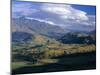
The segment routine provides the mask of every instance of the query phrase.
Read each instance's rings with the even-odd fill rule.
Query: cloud
[[[51,19],[49,20],[54,21],[56,21],[57,24],[59,24],[59,26],[63,26],[66,27],[67,25],[67,27],[72,25],[73,27],[73,24],[75,28],[75,25],[79,25],[92,26],[94,27],[95,25],[95,15],[88,15],[87,12],[80,10],[75,8],[70,5],[62,4],[50,4],[44,3],[43,5],[42,3],[41,10],[45,12],[50,13],[56,16],[56,17],[51,16],[51,17],[48,18],[52,18],[52,17],[56,19],[57,20]]]
[[[94,28],[95,24],[95,15],[88,15],[87,12],[77,9],[73,7],[71,6],[73,5],[62,4],[46,3],[32,3],[25,2],[21,2],[17,3],[13,3],[12,10],[13,17],[19,17],[21,16],[32,17],[28,19],[35,19],[41,22],[43,22],[53,25],[61,26],[62,27],[67,27],[65,28],[70,27],[76,27],[80,25],[81,26],[93,26]]]
[[[48,4],[44,3],[41,8],[42,10],[50,13],[57,14],[60,18],[65,19],[69,19],[80,20],[84,21],[82,20],[88,20],[87,13],[83,11],[73,8],[71,5],[59,4]]]
[[[51,25],[57,25],[53,22],[48,20],[39,19],[37,18],[25,17],[28,19],[33,20],[37,20],[38,21],[47,23]]]

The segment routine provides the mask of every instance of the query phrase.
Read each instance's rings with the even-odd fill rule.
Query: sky
[[[80,28],[84,26],[85,27],[89,28],[90,30],[95,28],[95,23],[96,25],[95,21],[96,13],[96,8],[95,6],[81,5],[77,5],[65,4],[49,3],[32,2],[25,2],[13,1],[12,4],[12,17],[14,18],[18,18],[24,16],[28,19],[34,19],[39,21],[48,23],[52,25],[58,25],[58,26],[70,28],[75,27],[77,29],[78,26]]]

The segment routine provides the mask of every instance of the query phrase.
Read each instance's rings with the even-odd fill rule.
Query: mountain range
[[[12,32],[12,41],[15,42],[21,42],[32,41],[30,40],[34,37],[33,36],[36,38],[38,37],[36,36],[41,36],[41,38],[45,37],[46,38],[50,38],[48,39],[54,38],[54,39],[63,43],[84,43],[84,40],[89,41],[91,41],[91,39],[93,44],[95,42],[95,38],[93,42],[93,39],[92,37],[95,37],[95,30],[91,31],[87,32],[89,31],[76,30],[72,29],[67,29],[56,25],[52,25],[48,23],[44,22],[41,22],[35,19],[27,19],[27,18],[23,16],[19,18],[13,18],[12,21],[12,26],[11,24]]]

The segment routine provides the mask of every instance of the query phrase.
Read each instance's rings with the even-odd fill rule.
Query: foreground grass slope
[[[12,72],[13,74],[20,73],[29,73],[46,72],[59,71],[70,70],[74,70],[91,69],[95,69],[96,65],[95,63],[96,59],[95,54],[96,48],[94,44],[62,44],[58,42],[52,42],[48,41],[50,42],[46,42],[46,44],[40,44],[42,43],[31,45],[27,45],[29,46],[23,45],[24,46],[13,45],[13,52],[12,50],[13,57],[12,68],[13,72]]]
[[[57,58],[45,59],[41,59],[41,60],[36,63],[38,64],[26,63],[24,66],[21,62],[19,68],[17,67],[15,70],[14,68],[12,73],[15,74],[20,74],[29,73],[33,73],[48,72],[63,71],[78,70],[91,69],[95,69],[96,65],[95,62],[96,64],[95,60],[96,62],[95,53],[96,52],[92,52],[88,53],[77,54],[73,55],[75,54],[65,56],[55,57]],[[17,65],[20,63],[18,62],[16,62],[16,66]],[[15,65],[11,65],[14,67]],[[15,63],[14,61],[13,63]]]

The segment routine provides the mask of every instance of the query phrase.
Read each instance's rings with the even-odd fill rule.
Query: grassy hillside
[[[29,73],[46,72],[61,71],[76,70],[91,69],[95,69],[96,65],[96,50],[95,39],[94,35],[89,35],[89,36],[81,34],[77,34],[73,33],[73,34],[70,33],[66,35],[66,34],[59,39],[48,37],[42,34],[37,33],[35,32],[31,34],[32,33],[20,32],[15,32],[13,33],[12,48],[12,72],[13,74],[24,73]]]
[[[37,36],[39,37],[33,40],[37,42],[38,43],[32,44],[34,43],[27,44],[29,45],[23,44],[25,45],[13,45],[12,48],[13,46],[12,55],[13,55],[12,66],[13,73],[27,73],[25,72],[29,73],[40,72],[55,71],[70,70],[74,70],[74,69],[78,70],[83,69],[90,69],[95,68],[95,54],[96,48],[94,44],[63,44],[59,42],[51,40],[46,40],[41,36]],[[45,71],[41,70],[43,68],[47,68],[45,67],[49,67],[51,68],[49,68]],[[51,67],[50,66],[50,65],[54,65]],[[69,68],[66,67],[69,66]],[[57,67],[56,69],[54,68]],[[40,38],[42,39],[39,39]],[[72,67],[73,66],[75,67]],[[27,70],[28,69],[30,70]]]

